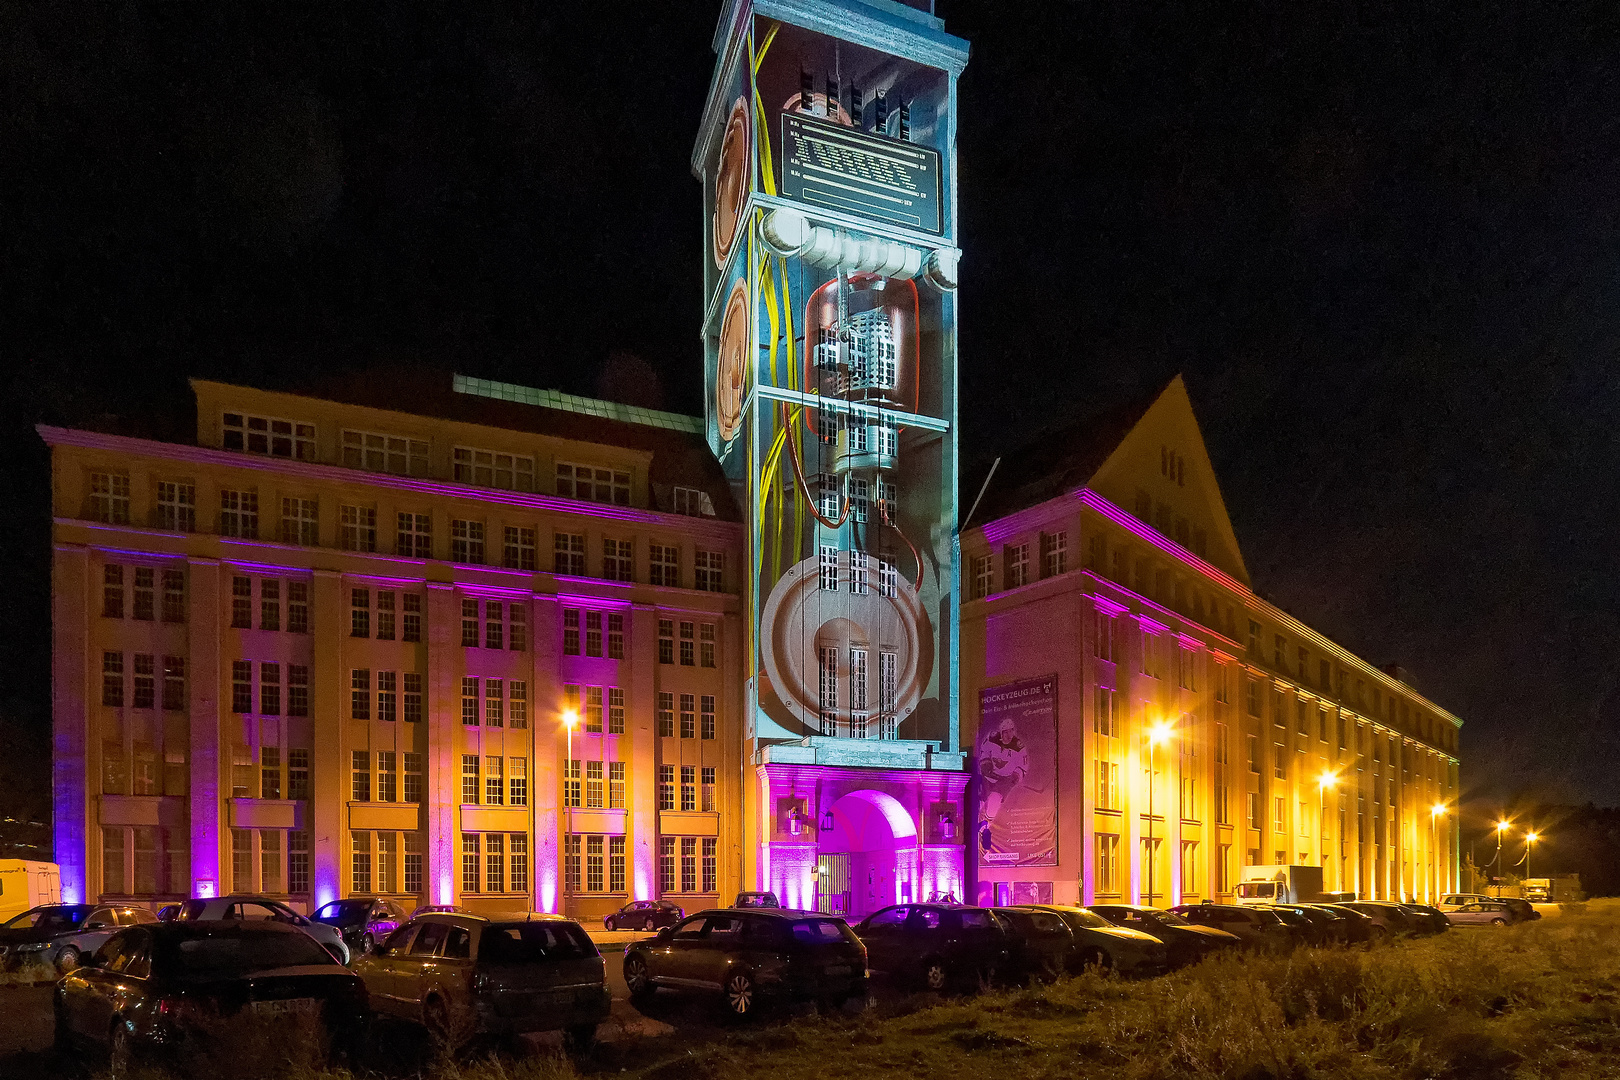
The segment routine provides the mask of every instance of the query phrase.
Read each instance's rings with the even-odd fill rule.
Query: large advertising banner
[[[979,863],[985,867],[1056,866],[1057,862],[1056,743],[1056,674],[983,689],[980,693],[980,722],[975,753],[977,776]]]

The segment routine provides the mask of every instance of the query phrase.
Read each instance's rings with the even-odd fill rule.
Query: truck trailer
[[[1254,865],[1242,867],[1242,878],[1236,889],[1236,902],[1241,905],[1257,905],[1287,903],[1318,903],[1323,897],[1323,875],[1321,867],[1305,865]]]

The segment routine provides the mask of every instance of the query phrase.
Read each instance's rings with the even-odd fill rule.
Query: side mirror
[[[656,934],[656,939],[667,939],[671,937],[675,930],[674,925],[662,927]]]
[[[85,926],[85,930],[98,930],[107,928],[110,925],[100,920],[86,923]]]

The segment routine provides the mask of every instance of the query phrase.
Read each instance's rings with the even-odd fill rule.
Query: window
[[[584,538],[583,534],[556,532],[554,536],[554,572],[561,575],[584,576],[586,572]]]
[[[603,688],[598,686],[584,687],[584,732],[592,734],[600,734],[603,729]]]
[[[253,666],[251,661],[232,661],[232,713],[252,713],[253,691]],[[107,653],[106,657],[117,657],[120,662],[119,670],[121,674],[121,654]],[[119,692],[120,699],[116,704],[122,704],[122,685],[120,681]],[[110,704],[105,699],[105,692],[103,704]],[[104,673],[108,670],[104,661]]]
[[[1262,826],[1259,799],[1260,795],[1256,792],[1246,792],[1246,812],[1248,827],[1258,831]]]
[[[661,893],[668,894],[676,891],[677,841],[675,837],[664,836],[659,838],[660,851],[659,866],[659,880]]]
[[[319,543],[318,526],[318,502],[314,499],[283,497],[282,502],[282,518],[281,543],[315,547]]]
[[[596,809],[603,808],[605,804],[604,773],[604,763],[599,760],[586,760],[585,765],[585,808]]]
[[[524,833],[514,833],[508,835],[508,842],[510,858],[510,870],[509,889],[513,892],[526,892],[529,887],[528,858],[528,835]],[[618,838],[622,844],[622,838]]]
[[[534,490],[534,460],[532,456],[507,454],[460,446],[453,448],[453,478],[456,482],[478,486],[529,492]]]
[[[824,545],[819,548],[819,588],[826,591],[837,591],[839,587],[840,575],[840,552],[836,546]]]
[[[309,833],[305,830],[290,830],[287,839],[287,881],[288,893],[292,895],[308,894],[310,888]]]
[[[581,789],[581,762],[577,759],[570,759],[564,762],[564,800],[563,805],[567,807],[578,807],[582,806]]]
[[[624,659],[624,618],[622,614],[608,614],[607,657],[613,659]]]
[[[421,559],[432,559],[431,520],[430,515],[399,511],[397,515],[396,554],[402,557]]]
[[[480,833],[462,833],[462,892],[475,893],[480,892],[481,874],[481,852]]]
[[[161,530],[173,532],[196,532],[195,488],[193,484],[178,482],[160,481],[156,484],[157,494],[157,519],[154,526]]]
[[[89,513],[92,520],[110,524],[128,525],[130,518],[130,483],[128,475],[108,472],[91,472],[90,477],[90,502]]]
[[[842,501],[842,479],[835,474],[829,473],[818,476],[818,510],[821,516],[834,522],[841,522],[843,514]]]
[[[309,633],[308,583],[295,581],[288,583],[287,631],[294,633]]]
[[[259,713],[266,715],[281,715],[281,676],[279,663],[264,662],[259,664],[260,674],[259,690],[260,696]],[[141,658],[137,656],[137,675],[139,675]]]
[[[351,669],[351,719],[367,720],[371,717],[370,694],[370,669]]]
[[[969,559],[970,586],[970,599],[982,599],[992,592],[992,561],[990,555],[974,556]]]
[[[1185,894],[1198,894],[1198,843],[1194,841],[1181,841],[1181,892]]]
[[[527,644],[527,608],[520,602],[513,602],[508,607],[510,624],[508,638],[508,648],[512,651],[525,651]]]
[[[898,574],[894,554],[886,552],[880,552],[878,558],[879,575],[878,582],[880,595],[889,598],[894,598],[898,596]]]
[[[674,513],[692,516],[715,516],[715,510],[712,500],[706,492],[691,487],[675,486],[672,493],[672,504]]]
[[[654,544],[649,546],[650,583],[655,586],[672,587],[679,587],[679,547]]]
[[[508,684],[508,721],[511,728],[517,730],[528,729],[528,719],[526,681],[520,680],[511,680]]]
[[[691,837],[681,837],[681,876],[680,883],[682,892],[690,893],[696,891],[696,860],[697,838]]]
[[[704,740],[713,740],[715,736],[715,697],[711,695],[702,695],[700,701],[701,705],[700,720],[700,738]]]
[[[863,596],[868,593],[869,580],[868,573],[868,561],[866,556],[857,552],[851,552],[849,560],[850,573],[849,577],[850,591],[853,595]]]
[[[836,735],[838,702],[837,685],[838,650],[831,646],[822,646],[817,648],[818,660],[818,680],[821,734],[826,735]]]
[[[1067,533],[1063,531],[1052,533],[1043,533],[1041,537],[1043,577],[1053,577],[1065,573],[1067,569]]]
[[[376,508],[351,505],[340,505],[340,545],[343,550],[368,553],[377,551]]]
[[[556,466],[556,491],[559,496],[586,501],[626,506],[630,505],[630,476],[628,472],[590,466],[576,463],[558,462]]]
[[[476,599],[462,599],[461,644],[463,648],[477,648],[480,642],[479,629],[479,605]]]
[[[1095,693],[1094,731],[1100,735],[1112,738],[1119,737],[1121,719],[1119,697],[1116,691],[1103,687],[1097,687]]]
[[[391,803],[397,801],[396,751],[377,751],[377,797],[379,801]]]
[[[187,708],[186,689],[186,661],[184,657],[167,656],[163,657],[163,690],[162,705],[165,710],[174,711],[183,711]]]
[[[152,709],[155,704],[155,681],[154,662],[151,654],[134,654],[133,708]]]
[[[1096,833],[1095,886],[1098,895],[1115,895],[1119,893],[1118,878],[1118,848],[1119,838],[1117,834]]]
[[[1196,666],[1196,654],[1191,650],[1184,647],[1177,647],[1175,651],[1177,685],[1182,688],[1197,691]]]
[[[585,652],[587,656],[602,657],[602,613],[597,611],[586,611],[585,616],[586,627],[585,646]]]
[[[124,615],[124,582],[123,567],[115,564],[105,564],[103,572],[103,617],[122,619]]]
[[[1245,680],[1245,705],[1247,714],[1252,717],[1259,717],[1261,713],[1261,685],[1258,679],[1249,678]]]
[[[491,649],[501,649],[503,645],[504,611],[504,603],[497,601],[485,601],[485,634],[484,647]]]
[[[451,519],[451,558],[453,562],[471,565],[480,565],[484,563],[484,526],[483,522],[461,519]]]
[[[602,577],[609,581],[634,582],[633,541],[627,540],[603,539],[603,564]]]
[[[486,805],[503,805],[505,790],[504,758],[496,756],[485,757],[484,766],[485,787],[484,800]]]
[[[281,627],[281,581],[274,579],[261,579],[259,583],[260,598],[259,615],[259,629],[269,631],[278,631]],[[244,619],[251,608],[251,580],[243,578],[244,587],[243,595],[248,598],[244,603]],[[235,606],[233,598],[233,615]]]
[[[680,737],[684,739],[696,738],[695,711],[695,695],[683,693],[680,697]]]
[[[315,461],[315,427],[311,424],[282,419],[260,417],[238,413],[224,413],[223,418],[223,445],[225,449],[305,461]]]
[[[503,564],[506,568],[533,571],[537,569],[536,556],[536,530],[531,527],[505,526],[503,530]]]
[[[1099,759],[1095,762],[1096,780],[1096,808],[1102,810],[1119,810],[1118,763]]]
[[[397,718],[397,674],[392,671],[378,671],[376,676],[377,686],[377,719],[381,721],[394,722]]]
[[[612,809],[623,809],[626,805],[625,770],[624,762],[608,762],[608,807]]]
[[[1274,779],[1286,779],[1287,771],[1288,749],[1283,743],[1274,743],[1274,750],[1273,759]]]
[[[478,726],[480,702],[479,681],[478,677],[462,677],[462,722],[464,726]]]
[[[657,728],[659,737],[673,737],[675,732],[674,721],[674,694],[670,692],[659,692],[657,700]]]
[[[461,758],[461,773],[462,777],[461,794],[461,803],[466,804],[477,804],[480,796],[480,759],[478,755],[469,755],[463,754]]]
[[[150,621],[155,617],[155,571],[149,567],[136,567],[134,575],[134,588],[131,617],[137,620]]]
[[[1283,797],[1279,796],[1274,798],[1274,830],[1280,833],[1286,831],[1285,808],[1285,801]],[[1287,862],[1285,858],[1278,862]]]
[[[1008,545],[1003,548],[1003,561],[1005,577],[1004,588],[1009,589],[1020,587],[1029,581],[1029,547],[1027,543],[1013,545]]]
[[[309,713],[309,671],[306,665],[288,664],[288,682],[287,715],[295,717],[307,717]]]
[[[711,669],[716,667],[715,646],[715,623],[703,623],[700,627],[700,666]]]
[[[371,791],[370,752],[366,750],[353,750],[351,754],[351,781],[351,800],[359,802],[371,801]]]
[[[592,835],[585,838],[586,863],[585,868],[585,890],[589,892],[599,892],[604,890],[604,836]]]
[[[377,891],[383,893],[394,892],[393,884],[395,880],[397,860],[396,851],[396,835],[391,832],[377,832],[376,837],[376,857]]]
[[[713,552],[697,549],[694,555],[694,586],[698,591],[724,592],[723,581],[724,556],[722,552]]]
[[[294,748],[288,750],[287,797],[291,800],[308,800],[310,796],[310,750]]]
[[[509,802],[512,806],[528,806],[527,758],[522,757],[511,757],[508,762]]]
[[[1116,619],[1108,612],[1098,609],[1095,613],[1095,632],[1093,640],[1093,652],[1096,657],[1110,662],[1114,660],[1116,644],[1115,636],[1116,628]]]
[[[675,792],[674,765],[662,764],[658,766],[658,809],[663,810],[675,810]]]
[[[368,589],[351,589],[351,637],[370,638],[370,594]]]
[[[608,734],[623,734],[625,730],[625,717],[626,703],[624,690],[620,688],[609,688],[607,692],[608,696]]]
[[[565,655],[580,655],[581,651],[580,642],[580,611],[576,609],[564,609],[562,613],[563,617],[563,651]]]
[[[674,664],[674,620],[660,619],[658,623],[658,664]]]
[[[420,804],[423,799],[423,757],[421,753],[406,751],[403,756],[404,760],[403,795],[406,803]]]
[[[716,768],[711,766],[704,766],[701,771],[701,809],[705,812],[714,812],[716,808]]]
[[[256,491],[222,489],[220,493],[221,504],[219,520],[219,535],[227,537],[257,540],[259,516],[258,496]]]
[[[897,681],[898,661],[897,653],[890,651],[879,651],[879,706],[881,715],[879,737],[886,739],[896,738]]]
[[[424,441],[379,433],[344,429],[342,433],[342,463],[347,467],[364,469],[369,471],[422,477],[428,475],[428,444]]]
[[[695,666],[694,640],[694,623],[683,621],[680,624],[680,648],[679,653],[681,666]]]

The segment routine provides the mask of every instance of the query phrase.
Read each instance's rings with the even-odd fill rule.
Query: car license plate
[[[252,1003],[252,1010],[256,1016],[273,1018],[278,1017],[313,1015],[318,1012],[318,1000],[313,998],[296,998],[292,999],[256,1001]]]
[[[850,965],[832,965],[825,968],[825,974],[829,976],[846,976],[850,974],[852,969]]]

